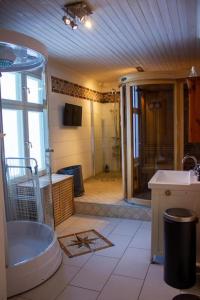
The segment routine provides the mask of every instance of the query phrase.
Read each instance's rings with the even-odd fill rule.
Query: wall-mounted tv
[[[77,105],[74,105],[66,103],[65,104],[63,118],[63,125],[66,126],[82,126],[82,107]]]

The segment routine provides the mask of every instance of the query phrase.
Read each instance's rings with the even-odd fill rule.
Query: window
[[[27,77],[27,101],[33,103],[42,103],[43,99],[42,98],[42,90],[41,81],[40,79],[28,76]]]
[[[10,100],[14,100],[21,101],[21,94],[22,96],[21,89],[21,77],[20,73],[2,73],[1,82],[1,98],[3,99]]]
[[[38,112],[30,111],[32,112],[28,112],[28,125],[29,133],[30,151],[30,157],[34,158],[37,160],[39,168],[40,169],[45,166],[45,160],[44,162],[45,157],[45,153],[44,136],[43,117],[43,113],[42,112]]]
[[[44,125],[46,113],[44,115],[43,82],[43,78],[35,74],[19,73],[3,73],[1,80],[1,87],[3,126],[4,133],[6,134],[4,141],[5,149],[5,157],[28,157],[35,158],[38,163],[39,171],[45,170],[45,132],[46,127]]]
[[[4,132],[6,132],[6,135],[4,141],[4,145],[5,149],[6,157],[23,157],[24,155],[24,149],[23,144],[24,136],[23,129],[22,110],[7,109],[3,109],[2,111],[3,117],[3,124]]]

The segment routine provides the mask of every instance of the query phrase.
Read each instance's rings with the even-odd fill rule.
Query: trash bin
[[[165,257],[164,266],[164,279],[167,284],[175,288],[182,289],[186,289],[191,287],[195,284],[196,278],[196,224],[198,221],[198,219],[194,212],[190,210],[181,208],[169,208],[164,213],[164,259]]]
[[[82,174],[82,166],[80,165],[75,165],[67,167],[58,170],[57,173],[58,174],[60,174],[73,175],[74,187],[74,196],[77,197],[82,196],[84,193],[83,177]]]

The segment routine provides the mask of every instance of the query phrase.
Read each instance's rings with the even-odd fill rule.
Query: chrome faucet
[[[191,159],[193,160],[195,165],[193,169],[194,173],[197,177],[197,181],[200,181],[200,163],[199,165],[195,156],[186,155],[182,160],[182,164],[184,165],[184,163],[187,159]]]
[[[184,166],[185,161],[188,159],[192,159],[193,160],[195,165],[194,168],[195,170],[198,164],[197,160],[195,156],[191,156],[187,154],[188,155],[184,156],[184,158],[182,160],[182,165]]]

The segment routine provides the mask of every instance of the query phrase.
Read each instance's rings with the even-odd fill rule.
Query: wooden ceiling
[[[50,57],[57,59],[70,68],[83,74],[102,82],[115,80],[120,76],[134,71],[136,66],[140,66],[146,71],[165,71],[183,69],[190,69],[191,65],[200,66],[200,0],[87,0],[94,12],[91,18],[93,26],[90,30],[81,25],[78,30],[73,31],[63,23],[62,18],[64,14],[61,8],[64,4],[74,1],[58,0],[0,0],[0,28],[4,28],[18,31],[33,37],[44,43],[48,49]]]

